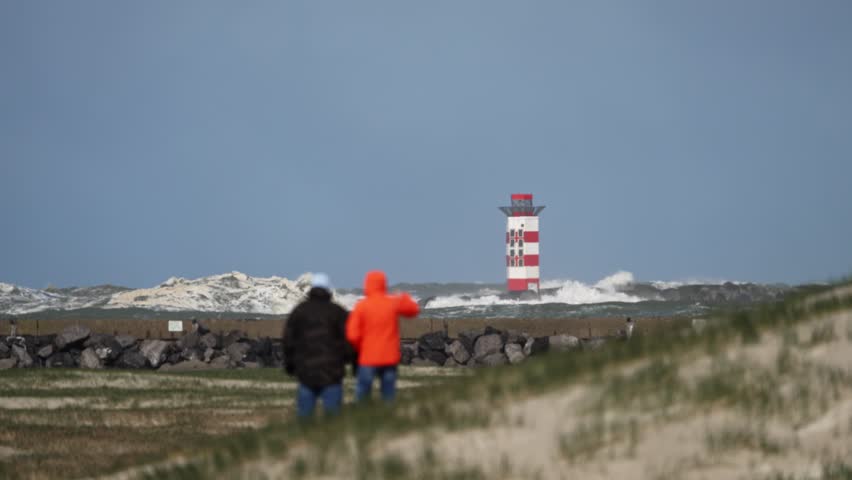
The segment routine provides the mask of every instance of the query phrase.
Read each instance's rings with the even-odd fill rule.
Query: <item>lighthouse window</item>
[[[518,251],[518,255],[522,257],[524,255],[523,250],[524,249],[519,249]]]
[[[515,251],[516,250],[512,249],[510,251],[510,256],[514,257],[514,253]]]
[[[523,247],[523,239],[519,239],[518,244],[519,247]]]
[[[521,256],[518,260],[518,266],[522,267],[524,266],[523,259]]]

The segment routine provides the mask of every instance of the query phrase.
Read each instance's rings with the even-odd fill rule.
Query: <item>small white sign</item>
[[[183,322],[179,320],[169,320],[168,323],[168,331],[171,332],[182,332],[183,330]]]

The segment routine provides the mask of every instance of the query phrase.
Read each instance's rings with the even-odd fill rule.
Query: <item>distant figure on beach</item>
[[[401,358],[399,323],[399,316],[411,318],[419,314],[419,305],[407,294],[392,295],[387,293],[387,277],[382,271],[371,271],[366,274],[364,286],[365,297],[356,304],[347,321],[346,336],[357,352],[358,370],[356,392],[356,400],[361,401],[370,397],[373,381],[377,376],[380,380],[381,396],[384,401],[389,402],[395,398],[397,374],[397,366]]]
[[[626,322],[625,332],[625,336],[628,340],[629,339],[631,338],[634,326],[634,322],[633,322],[631,317],[627,317]]]
[[[322,401],[325,413],[333,415],[339,413],[342,402],[342,382],[347,361],[354,363],[354,352],[346,339],[346,324],[348,313],[344,308],[331,301],[332,297],[331,286],[328,276],[322,273],[312,274],[311,288],[307,299],[295,307],[286,322],[283,339],[285,369],[288,374],[295,375],[299,383],[297,393],[297,415],[301,418],[308,418],[312,416],[318,399]]]

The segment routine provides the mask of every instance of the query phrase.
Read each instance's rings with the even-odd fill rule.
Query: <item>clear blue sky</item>
[[[508,203],[510,192],[531,192],[545,208],[541,221],[542,277],[593,281],[622,268],[642,279],[674,280],[695,277],[792,282],[830,279],[852,271],[852,1],[723,0],[634,2],[508,1],[122,1],[0,0],[0,281],[35,287],[112,283],[138,287],[154,285],[173,275],[192,277],[237,270],[258,276],[296,276],[311,269],[327,271],[337,286],[356,286],[367,269],[385,268],[393,281],[501,281],[504,277],[504,217],[496,208]]]

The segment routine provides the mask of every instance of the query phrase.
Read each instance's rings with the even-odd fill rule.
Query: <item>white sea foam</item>
[[[469,297],[460,295],[439,296],[428,303],[428,308],[441,308],[529,304],[561,303],[574,305],[613,302],[626,302],[633,303],[641,301],[640,297],[633,296],[617,291],[618,287],[632,283],[634,279],[632,272],[620,271],[601,280],[592,286],[575,280],[548,280],[541,282],[541,288],[550,290],[557,289],[554,293],[543,294],[540,298],[525,300],[506,298],[501,298],[495,294]]]

